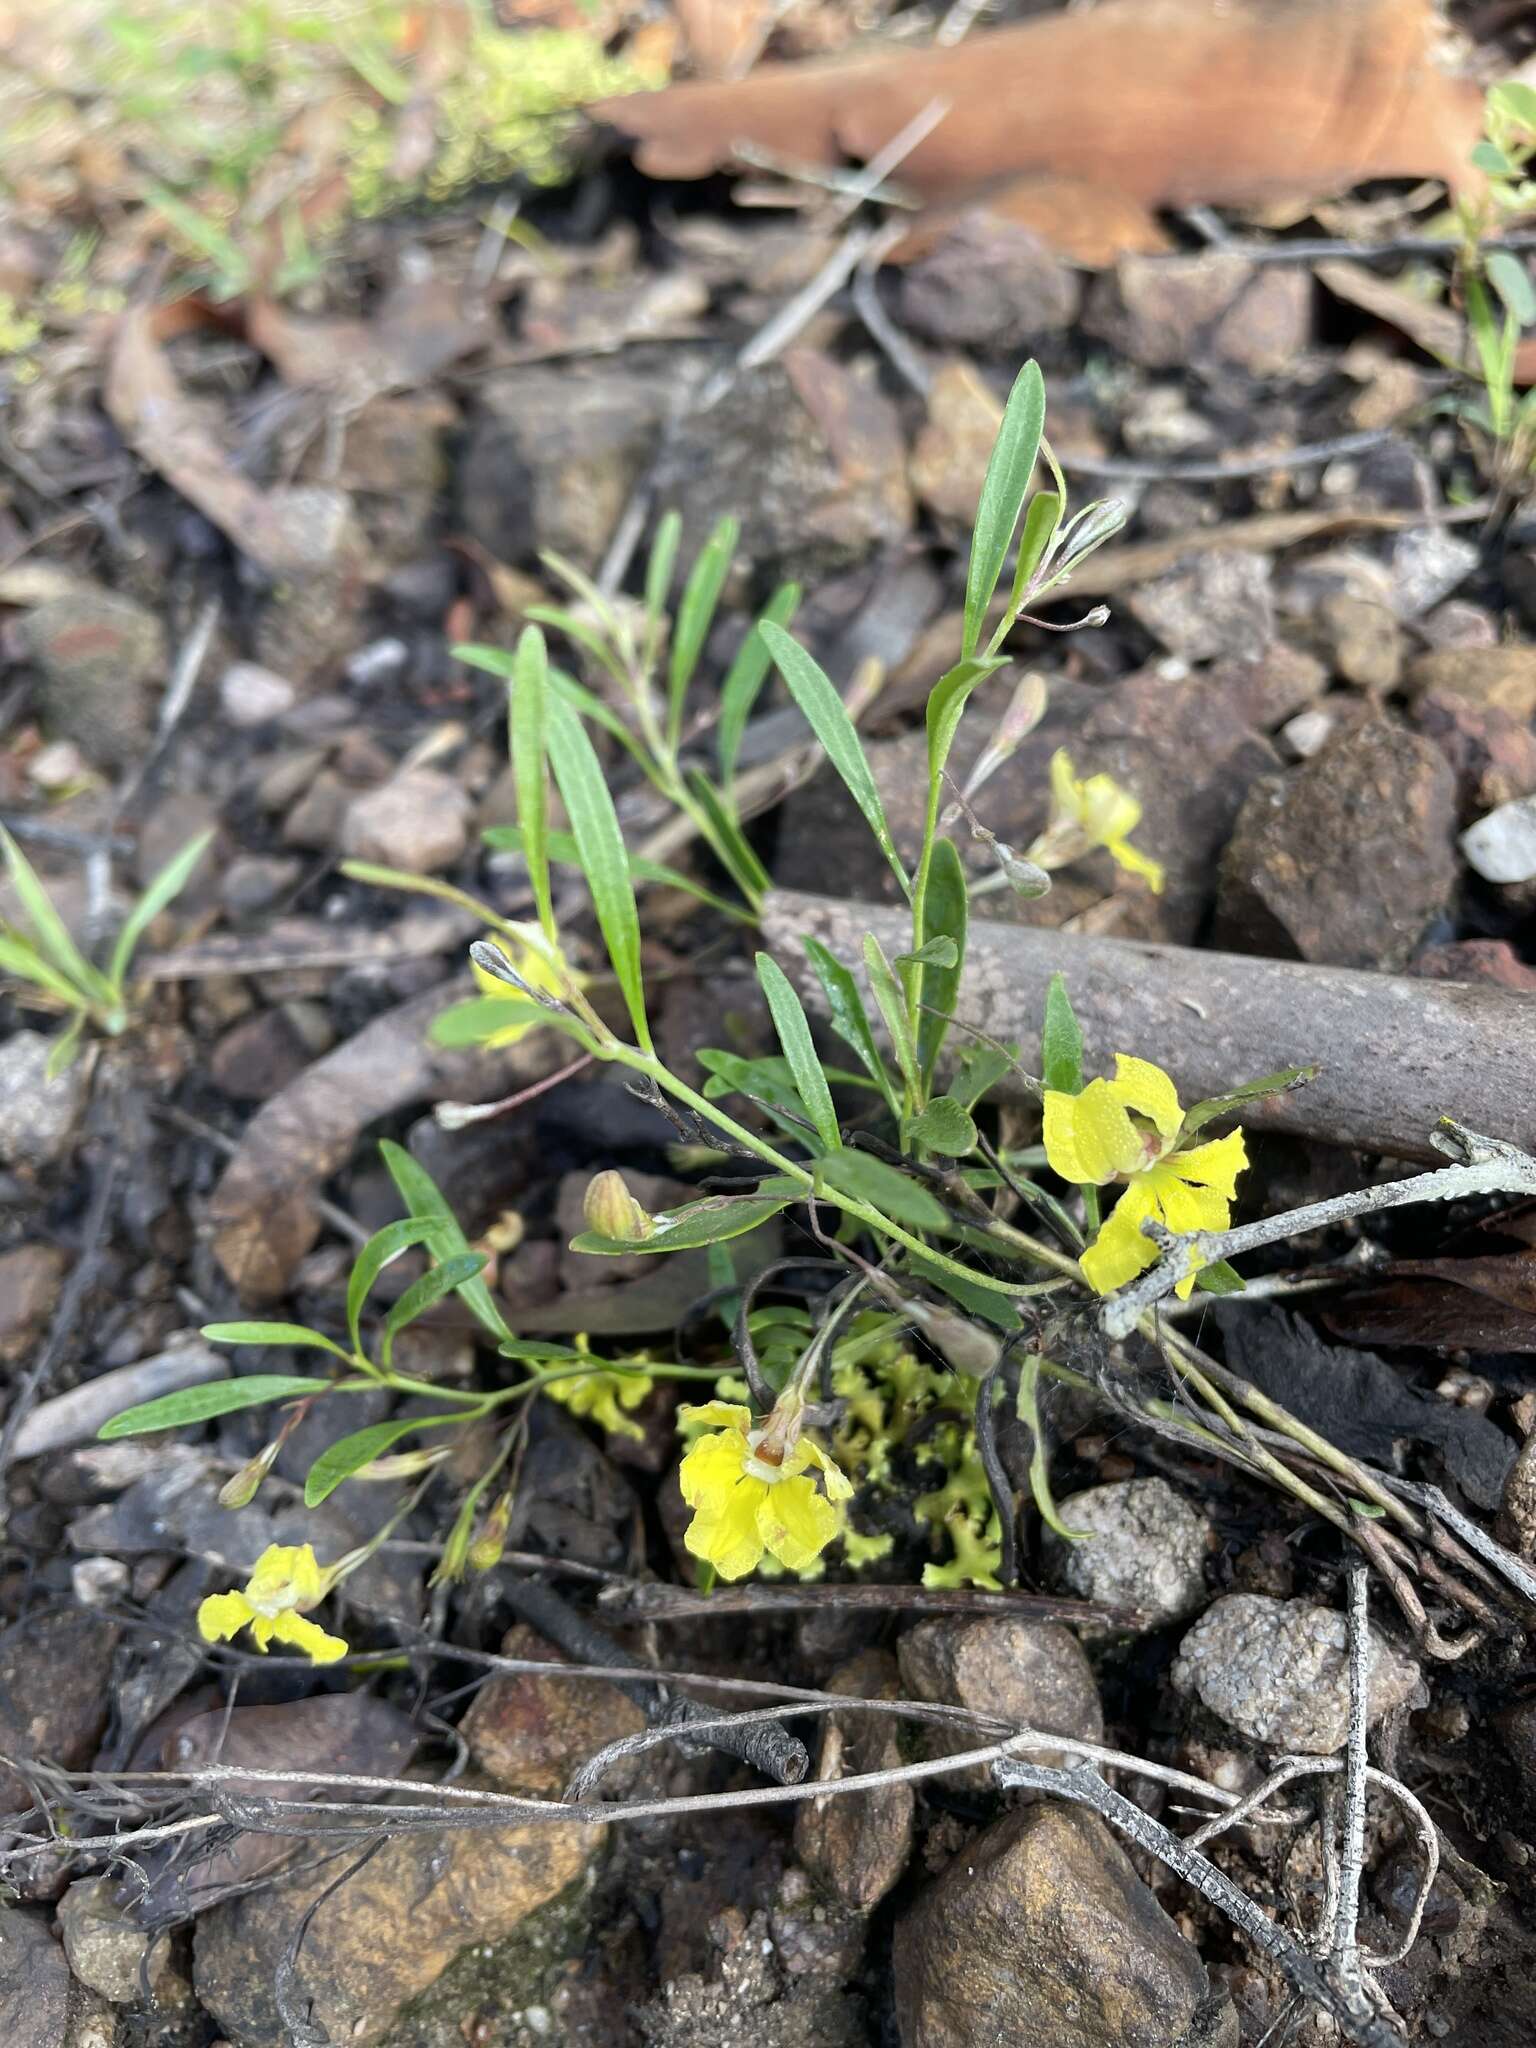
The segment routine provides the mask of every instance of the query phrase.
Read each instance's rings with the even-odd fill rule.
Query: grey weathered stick
[[[1167,1069],[1188,1103],[1288,1065],[1320,1064],[1321,1072],[1311,1085],[1245,1108],[1244,1123],[1411,1159],[1436,1157],[1428,1139],[1442,1115],[1536,1150],[1536,1005],[1525,995],[1503,990],[972,921],[958,1015],[962,1023],[1022,1047],[1027,1066],[1038,1043],[1046,989],[1053,972],[1063,971],[1084,1032],[1089,1071],[1111,1071],[1115,1052],[1131,1052]],[[762,926],[768,943],[813,1009],[825,1009],[819,985],[808,969],[801,934],[815,936],[857,971],[864,932],[874,930],[888,954],[905,950],[911,937],[905,910],[778,891],[768,897]]]

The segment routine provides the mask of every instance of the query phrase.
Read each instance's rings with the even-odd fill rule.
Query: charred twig
[[[616,1622],[685,1623],[742,1614],[761,1616],[841,1609],[874,1613],[973,1614],[1059,1620],[1072,1624],[1095,1623],[1133,1630],[1147,1626],[1148,1617],[1131,1608],[1017,1591],[1004,1593],[964,1588],[928,1588],[910,1585],[754,1584],[718,1587],[706,1596],[682,1586],[633,1582],[605,1589],[597,1603],[606,1616]]]
[[[625,1666],[642,1673],[647,1670],[644,1660],[628,1651],[539,1581],[509,1583],[504,1594],[514,1611],[561,1650],[583,1662]],[[797,1784],[807,1775],[810,1759],[804,1745],[774,1720],[740,1730],[722,1729],[700,1739],[741,1759],[780,1784]],[[668,1702],[656,1680],[616,1682],[653,1722],[664,1722],[688,1732],[694,1723],[712,1719],[707,1710],[683,1695]]]

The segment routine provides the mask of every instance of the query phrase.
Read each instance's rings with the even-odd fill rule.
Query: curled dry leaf
[[[867,161],[937,101],[950,110],[902,161],[898,181],[931,208],[982,202],[1039,233],[1084,263],[1105,263],[1124,251],[1165,246],[1156,208],[1324,196],[1378,178],[1432,176],[1460,184],[1481,125],[1478,87],[1441,70],[1430,53],[1436,13],[1427,0],[1294,0],[1294,4],[1212,6],[1209,0],[1111,0],[1087,12],[1061,12],[957,45],[855,57],[823,65],[768,65],[735,82],[687,84],[602,102],[591,110],[635,140],[640,167],[658,177],[699,177],[728,164],[743,140],[807,166]]]

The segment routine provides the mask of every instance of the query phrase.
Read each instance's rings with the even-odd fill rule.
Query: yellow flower
[[[1139,800],[1105,773],[1078,779],[1067,751],[1058,749],[1051,761],[1052,812],[1047,828],[1029,851],[1029,858],[1045,868],[1064,866],[1096,848],[1103,846],[1122,869],[1142,876],[1155,894],[1163,891],[1164,868],[1129,844],[1129,834],[1135,830],[1143,813]]]
[[[508,959],[517,974],[531,987],[563,1000],[572,984],[580,979],[567,965],[561,953],[547,941],[537,925],[516,922],[507,927],[507,933],[493,934],[488,941]],[[484,968],[471,957],[471,970],[482,996],[526,1006],[532,1000]],[[481,1042],[490,1050],[515,1043],[540,1026],[540,1016],[526,1014]]]
[[[682,1420],[708,1425],[712,1432],[696,1440],[682,1461],[679,1476],[683,1498],[695,1512],[683,1539],[691,1554],[713,1564],[721,1579],[736,1580],[753,1570],[766,1554],[790,1571],[803,1572],[841,1531],[845,1520],[840,1504],[853,1493],[849,1479],[820,1447],[790,1426],[782,1462],[772,1463],[757,1455],[770,1429],[754,1425],[749,1408],[716,1401],[680,1410]],[[809,1468],[820,1472],[824,1493]]]
[[[1184,1118],[1174,1085],[1161,1069],[1145,1061],[1117,1054],[1115,1080],[1096,1079],[1076,1096],[1048,1090],[1044,1098],[1044,1141],[1049,1164],[1063,1179],[1080,1184],[1126,1183],[1124,1192],[1081,1261],[1086,1278],[1098,1293],[1110,1294],[1155,1262],[1158,1249],[1141,1231],[1142,1221],[1155,1217],[1174,1232],[1220,1231],[1228,1225],[1237,1176],[1248,1164],[1242,1130],[1187,1150],[1177,1149]],[[1192,1272],[1179,1282],[1175,1292],[1187,1299],[1196,1278]]]
[[[306,1611],[322,1602],[334,1580],[334,1569],[321,1568],[309,1543],[301,1546],[269,1545],[260,1557],[244,1589],[203,1599],[197,1614],[198,1629],[206,1642],[231,1640],[242,1627],[249,1627],[257,1648],[265,1653],[271,1640],[289,1644],[309,1655],[315,1663],[330,1663],[347,1654],[348,1644],[304,1618]]]
[[[645,1430],[620,1410],[635,1410],[653,1390],[654,1380],[645,1372],[621,1372],[595,1367],[591,1372],[578,1374],[573,1369],[571,1377],[548,1381],[543,1393],[581,1418],[594,1421],[609,1434],[644,1441]],[[578,1334],[575,1347],[584,1354],[588,1349],[587,1336]]]

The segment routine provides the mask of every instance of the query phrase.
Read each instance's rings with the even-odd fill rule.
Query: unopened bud
[[[271,1470],[281,1447],[281,1438],[271,1442],[255,1457],[244,1466],[221,1488],[217,1497],[219,1505],[227,1509],[241,1509],[253,1500],[263,1481]]]
[[[1008,707],[991,740],[976,761],[964,785],[963,796],[973,798],[999,766],[1010,758],[1025,738],[1037,728],[1048,707],[1048,684],[1038,671],[1030,671],[1019,682]]]
[[[622,1242],[642,1242],[653,1235],[654,1221],[630,1191],[621,1173],[610,1168],[596,1175],[587,1187],[583,1200],[583,1216],[590,1229],[610,1239]]]
[[[503,1493],[494,1504],[480,1532],[466,1554],[469,1568],[478,1572],[490,1571],[500,1560],[504,1552],[512,1511],[513,1497],[510,1490]]]
[[[994,852],[1002,872],[1015,893],[1025,900],[1034,900],[1048,893],[1052,885],[1050,875],[1036,863],[1015,853],[1013,849],[1000,841],[994,843]]]

